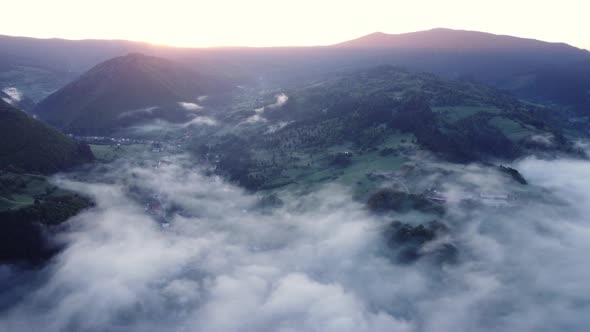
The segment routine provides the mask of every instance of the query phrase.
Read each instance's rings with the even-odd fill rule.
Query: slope
[[[81,133],[93,133],[108,132],[126,123],[123,114],[144,109],[167,108],[174,107],[179,102],[192,102],[197,100],[199,96],[224,92],[230,87],[225,83],[211,76],[199,74],[173,62],[160,58],[134,53],[106,61],[94,67],[79,78],[40,102],[33,112],[45,121],[68,132]],[[177,113],[169,112],[171,117],[178,116]]]
[[[391,172],[426,150],[453,162],[466,163],[476,162],[493,163],[512,160],[527,154],[578,153],[562,129],[567,126],[552,109],[523,102],[487,86],[475,82],[447,80],[431,74],[415,73],[389,66],[381,66],[316,82],[303,87],[286,90],[280,106],[276,103],[261,110],[244,109],[227,115],[227,119],[236,123],[213,143],[208,137],[195,137],[196,151],[204,156],[216,156],[216,170],[250,188],[266,188],[306,179],[313,183],[322,178],[330,178],[336,174],[363,179],[373,166]]]
[[[11,169],[11,170],[46,174],[51,173],[75,166],[93,159],[92,153],[87,146],[78,143],[56,130],[33,118],[0,99],[0,169]]]

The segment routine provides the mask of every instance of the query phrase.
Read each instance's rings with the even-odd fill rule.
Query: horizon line
[[[239,45],[219,45],[201,46],[179,45],[170,44],[155,42],[144,40],[138,40],[118,38],[97,38],[93,37],[85,38],[72,38],[55,36],[49,37],[45,37],[25,35],[16,35],[0,33],[0,37],[17,38],[43,40],[56,40],[70,42],[85,42],[96,41],[119,42],[124,42],[141,44],[145,44],[156,47],[161,47],[181,49],[230,49],[239,48],[256,49],[279,48],[304,48],[327,47],[334,46],[366,37],[375,34],[396,35],[400,35],[440,30],[471,32],[486,34],[497,36],[510,37],[528,40],[533,40],[553,44],[564,44],[576,48],[590,52],[590,47],[578,46],[566,42],[556,41],[549,41],[535,38],[496,33],[478,30],[460,29],[437,27],[426,29],[409,31],[396,33],[392,33],[380,31],[376,31],[334,43],[328,44],[287,45],[269,45],[261,46]]]

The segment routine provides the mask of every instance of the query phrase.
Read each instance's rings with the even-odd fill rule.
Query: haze
[[[121,39],[143,41],[165,45],[199,47],[224,46],[276,46],[327,45],[347,40],[377,31],[389,33],[401,33],[441,27],[473,30],[533,38],[548,41],[565,42],[581,48],[590,49],[590,37],[584,27],[590,7],[586,0],[568,0],[557,2],[524,0],[517,2],[505,0],[483,2],[463,0],[439,1],[397,1],[375,0],[350,2],[334,1],[285,1],[281,2],[264,0],[242,1],[196,1],[176,0],[147,2],[143,1],[86,1],[60,0],[48,2],[25,0],[10,2],[10,15],[5,15],[0,23],[0,32],[10,35],[49,38],[84,39]]]
[[[590,93],[590,50],[590,36],[584,36],[588,4],[565,0],[557,4],[498,1],[289,1],[53,1],[7,1],[0,25],[0,332],[456,332],[587,332],[590,325]]]

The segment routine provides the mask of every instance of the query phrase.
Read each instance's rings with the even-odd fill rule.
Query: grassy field
[[[0,211],[11,209],[16,206],[14,202],[3,197],[0,197]]]
[[[0,171],[0,212],[10,210],[19,210],[33,205],[38,201],[37,203],[42,203],[48,200],[57,199],[61,197],[72,197],[73,193],[59,188],[54,185],[50,182],[49,177],[34,174]],[[119,147],[111,145],[90,145],[98,163],[99,162],[108,163],[120,157],[146,153],[149,151],[150,146],[145,144],[136,144],[134,145],[123,145]]]
[[[317,154],[313,158],[303,153],[296,153],[297,157],[295,161],[270,183],[267,184],[269,188],[275,188],[284,189],[284,184],[290,184],[289,187],[294,189],[307,190],[332,182],[353,188],[356,196],[363,197],[376,189],[378,183],[368,176],[370,172],[396,172],[408,161],[408,156],[420,147],[413,143],[416,138],[411,134],[396,133],[390,136],[373,150],[369,151],[360,151],[351,144],[334,145]],[[340,152],[352,152],[352,157],[348,166],[343,167],[335,166],[330,163],[332,155]],[[385,155],[381,153],[385,148],[393,151]]]
[[[433,107],[432,109],[433,111],[442,115],[446,118],[452,123],[455,123],[466,118],[482,113],[496,114],[500,114],[501,110],[497,108],[488,106],[457,106],[455,107]]]
[[[489,123],[499,129],[507,137],[512,140],[517,141],[535,133],[534,128],[528,127],[521,124],[517,122],[507,118],[499,116],[496,116],[489,120]]]
[[[90,145],[91,149],[95,156],[97,161],[107,163],[113,161],[118,158],[127,155],[135,153],[141,153],[145,152],[149,150],[149,146],[145,144],[136,144],[116,146],[117,145],[98,145]]]
[[[8,172],[2,172],[0,175],[0,182],[2,185],[0,192],[0,211],[10,209],[18,209],[29,205],[34,204],[35,199],[41,199],[45,197],[62,195],[66,192],[58,188],[49,182],[47,178],[43,176],[27,174],[20,174]]]
[[[48,198],[72,194],[57,187],[50,183],[49,178],[45,176],[25,173],[17,173],[4,171],[0,171],[0,211],[12,209],[15,210],[34,204],[36,199],[41,201]],[[137,144],[135,145],[124,145],[119,148],[109,145],[91,145],[91,149],[95,155],[98,162],[110,162],[120,157],[136,153],[143,153],[149,150],[149,145]]]

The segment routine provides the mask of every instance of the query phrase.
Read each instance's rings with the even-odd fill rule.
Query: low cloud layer
[[[20,102],[22,99],[22,94],[20,90],[19,90],[15,87],[7,87],[1,90],[10,97],[12,101]]]
[[[244,122],[248,124],[259,123],[265,123],[269,121],[261,115],[257,113],[257,114],[251,116],[247,118]]]
[[[203,107],[202,106],[195,103],[189,102],[178,102],[178,105],[183,109],[189,111],[198,111],[203,109]]]
[[[412,223],[419,219],[412,214],[382,217],[369,214],[344,187],[330,186],[301,197],[283,193],[284,206],[270,210],[258,209],[258,198],[215,177],[207,177],[180,157],[155,169],[150,163],[112,165],[108,171],[97,169],[97,182],[74,182],[73,176],[57,179],[58,185],[94,196],[98,206],[73,218],[62,240],[69,245],[47,268],[34,275],[5,267],[0,272],[2,304],[0,323],[7,331],[396,331],[586,331],[589,324],[590,288],[586,254],[590,248],[590,165],[587,161],[526,159],[517,165],[531,184],[521,188],[496,174],[486,174],[481,167],[468,167],[444,189],[449,195],[472,187],[516,191],[519,198],[513,207],[482,206],[476,209],[467,208],[457,200],[449,202],[446,222],[461,255],[457,265],[435,266],[427,261],[400,265],[391,260],[383,240],[383,229],[393,218]],[[152,210],[146,202],[157,200],[162,209]]]
[[[275,103],[265,106],[268,108],[278,108],[284,105],[288,100],[289,99],[287,95],[283,93],[282,93],[278,95],[277,94]]]
[[[282,129],[291,123],[292,122],[281,121],[280,122],[273,124],[269,125],[267,131],[266,129],[265,134],[270,134],[278,131]]]
[[[219,122],[214,118],[210,116],[206,116],[194,116],[189,120],[185,122],[179,123],[174,123],[167,121],[159,119],[153,120],[149,122],[134,126],[129,128],[130,132],[136,134],[144,134],[158,132],[174,132],[183,129],[185,129],[196,126],[207,126],[211,127],[219,125]]]
[[[251,124],[258,123],[264,123],[269,122],[263,115],[266,111],[279,108],[283,106],[288,100],[288,96],[283,93],[280,94],[275,96],[276,100],[274,103],[265,106],[254,110],[255,114],[247,118],[243,123]]]
[[[187,122],[182,124],[183,127],[189,127],[193,125],[203,125],[214,126],[218,125],[218,123],[214,118],[207,116],[196,116],[191,119],[191,120]]]
[[[158,107],[154,106],[150,107],[149,107],[131,110],[123,112],[118,115],[118,118],[124,118],[131,117],[139,115],[149,115],[153,114],[154,111],[158,109]]]

